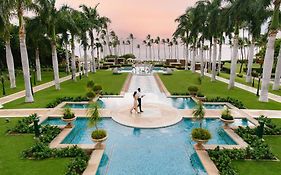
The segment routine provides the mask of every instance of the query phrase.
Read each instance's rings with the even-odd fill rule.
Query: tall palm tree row
[[[15,70],[14,65],[14,61],[12,52],[11,48],[10,39],[10,30],[11,26],[10,19],[12,14],[11,13],[13,6],[7,1],[1,1],[0,8],[0,16],[2,23],[3,28],[2,26],[0,33],[3,37],[5,42],[6,56],[6,60],[8,69],[10,84],[10,88],[16,88]]]
[[[184,14],[179,17],[175,20],[178,24],[176,31],[174,32],[174,36],[180,38],[185,44],[188,52],[188,44],[191,44],[190,50],[192,51],[191,68],[192,72],[195,72],[195,62],[199,59],[203,68],[204,57],[205,46],[204,42],[208,40],[209,44],[209,70],[211,65],[212,74],[211,78],[212,82],[216,79],[216,75],[220,72],[221,61],[222,57],[222,46],[225,40],[225,36],[229,38],[229,42],[232,49],[230,74],[230,78],[228,88],[231,89],[235,86],[236,70],[240,47],[242,57],[240,68],[241,72],[243,67],[243,63],[246,59],[246,47],[248,47],[248,57],[246,82],[250,82],[252,79],[252,68],[255,54],[254,51],[256,43],[261,37],[261,26],[269,21],[268,41],[264,61],[262,77],[262,88],[259,100],[262,101],[268,101],[268,89],[273,65],[274,47],[275,40],[279,25],[280,7],[281,0],[224,0],[201,0],[196,3],[195,6],[187,8]],[[273,85],[273,90],[277,90],[280,88],[281,66],[281,49],[277,62],[274,84]],[[241,45],[239,41],[240,34],[239,30],[243,30],[243,42],[245,38],[245,43]],[[244,31],[247,30],[251,39],[249,43],[249,39],[244,37]],[[186,71],[188,66],[188,58],[186,61]],[[274,5],[273,13],[270,11]],[[201,75],[205,74],[204,73],[201,68]],[[272,14],[271,20],[268,20],[271,15]]]
[[[108,24],[111,21],[106,17],[100,16],[96,10],[97,6],[93,8],[84,6],[81,6],[82,11],[72,9],[65,5],[58,9],[55,6],[56,0],[36,0],[32,1],[28,0],[6,0],[0,2],[0,16],[1,22],[0,35],[5,39],[6,51],[6,60],[8,69],[11,88],[16,88],[13,54],[12,56],[10,41],[10,31],[12,14],[17,14],[19,33],[20,53],[25,85],[25,102],[33,102],[34,100],[31,88],[30,75],[30,65],[33,65],[29,59],[27,50],[26,35],[28,40],[29,47],[35,50],[35,58],[34,65],[35,65],[37,81],[41,81],[40,49],[39,49],[43,42],[44,45],[49,44],[49,48],[51,51],[52,63],[53,67],[55,88],[59,91],[60,87],[57,48],[58,45],[64,45],[66,56],[66,69],[68,73],[70,69],[69,67],[68,48],[69,42],[71,46],[71,66],[72,76],[75,81],[76,67],[75,52],[74,54],[76,38],[79,38],[84,49],[85,65],[85,72],[88,73],[88,66],[87,52],[89,45],[86,38],[91,38],[91,46],[93,51],[94,47],[93,41],[94,39],[94,30],[98,33],[103,29],[107,28]],[[31,18],[24,17],[24,14],[29,11],[32,11],[36,14]],[[90,70],[94,71],[95,67],[92,53],[91,66]]]

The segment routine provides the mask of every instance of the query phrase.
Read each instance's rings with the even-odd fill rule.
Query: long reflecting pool
[[[129,174],[162,174],[185,174],[189,175],[206,174],[206,173],[198,157],[193,148],[194,143],[191,139],[191,134],[192,128],[198,127],[200,124],[189,119],[184,119],[179,123],[170,127],[155,129],[142,129],[127,127],[119,124],[110,119],[104,119],[99,123],[99,127],[107,130],[109,136],[106,142],[106,149],[99,167],[97,174],[101,175],[106,174],[120,175]],[[62,143],[67,144],[90,144],[92,143],[90,135],[94,128],[88,128],[88,118],[79,118],[74,122],[75,127],[68,136],[64,139]],[[222,128],[223,123],[217,119],[205,119],[203,122],[203,127],[208,128],[212,135],[212,139],[207,144],[218,144],[235,145],[236,143],[226,134]],[[66,125],[58,118],[50,118],[42,124],[61,125]],[[240,125],[243,122],[238,121]],[[249,123],[244,123],[242,124],[246,125]]]

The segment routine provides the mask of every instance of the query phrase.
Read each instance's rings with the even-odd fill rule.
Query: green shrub
[[[243,78],[243,74],[237,74],[237,77]]]
[[[126,59],[130,58],[135,59],[136,58],[134,54],[126,54],[119,57],[121,58],[125,58]]]
[[[86,88],[92,89],[93,88],[95,84],[93,80],[89,80],[91,81],[88,81],[86,86],[88,87]]]
[[[37,116],[37,114],[33,114],[29,115],[29,116],[18,121],[17,121],[16,125],[12,128],[8,130],[9,132],[14,133],[32,133],[34,132],[34,128],[29,126],[31,125],[29,124],[32,124],[34,120]]]
[[[93,91],[97,94],[101,92],[102,90],[102,86],[100,85],[96,85],[93,87]]]
[[[197,86],[189,86],[188,89],[189,93],[193,95],[195,95],[198,91],[199,90]]]
[[[105,130],[99,129],[98,130],[94,130],[91,135],[92,138],[95,139],[101,139],[106,137],[107,136],[107,132]]]
[[[194,139],[203,140],[207,140],[211,139],[211,135],[209,131],[206,129],[200,128],[196,128],[192,130],[192,138]]]
[[[96,94],[94,92],[90,91],[86,93],[86,96],[90,99],[92,99],[96,97]]]
[[[199,92],[197,92],[197,97],[205,97],[205,95],[203,93]]]
[[[47,104],[46,107],[47,108],[53,108],[60,104],[61,103],[65,101],[79,102],[84,101],[89,101],[89,99],[88,98],[83,96],[72,97],[64,96],[66,97],[61,97],[57,98],[53,101]]]

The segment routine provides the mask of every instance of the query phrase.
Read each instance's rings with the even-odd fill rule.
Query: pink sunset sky
[[[57,5],[58,9],[62,4],[67,4],[73,8],[77,9],[81,3],[93,7],[97,4],[100,3],[98,10],[102,16],[106,16],[110,18],[112,22],[109,29],[112,29],[122,38],[128,37],[129,33],[133,33],[137,39],[142,40],[149,34],[153,37],[159,36],[162,38],[170,38],[176,27],[175,19],[184,12],[187,7],[194,5],[197,0],[100,0],[96,1],[92,0],[57,0]]]

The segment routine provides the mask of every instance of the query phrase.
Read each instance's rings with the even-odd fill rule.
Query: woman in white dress
[[[138,109],[138,103],[137,98],[138,100],[137,91],[136,91],[133,93],[133,97],[134,101],[133,106],[130,111],[131,114],[134,109],[137,114],[138,112],[137,107]]]

